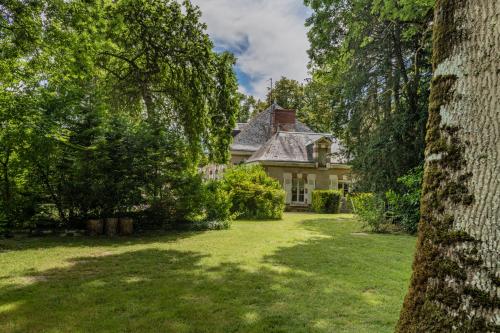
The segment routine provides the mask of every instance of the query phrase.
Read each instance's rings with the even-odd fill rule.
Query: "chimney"
[[[296,115],[296,111],[292,109],[287,109],[275,108],[272,115],[273,129],[273,133],[276,133],[278,131],[295,131]]]

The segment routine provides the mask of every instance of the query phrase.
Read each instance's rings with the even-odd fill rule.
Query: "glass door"
[[[296,177],[292,179],[292,203],[304,203],[305,201],[305,194],[304,179],[300,179]]]

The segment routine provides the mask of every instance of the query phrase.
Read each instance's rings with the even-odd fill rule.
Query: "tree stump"
[[[112,236],[116,235],[117,231],[118,223],[118,218],[106,218],[105,223],[105,231],[107,236]]]
[[[103,233],[103,221],[100,219],[89,219],[86,224],[88,233],[92,236],[99,235]]]
[[[133,232],[133,220],[132,218],[124,217],[125,218],[120,218],[119,222],[119,226],[120,234],[123,235],[131,235]]]

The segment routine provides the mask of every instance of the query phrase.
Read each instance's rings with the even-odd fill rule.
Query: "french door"
[[[305,201],[305,196],[304,179],[294,178],[292,178],[292,203],[296,203],[303,204]]]

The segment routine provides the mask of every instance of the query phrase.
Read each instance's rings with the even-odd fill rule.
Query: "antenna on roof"
[[[270,83],[270,103],[271,105],[275,104],[273,102],[273,79],[272,77],[269,79]]]
[[[274,119],[274,110],[275,106],[273,102],[273,81],[272,76],[269,80],[271,85],[270,86],[270,99],[269,101],[271,105],[270,106],[270,110],[269,129],[269,135],[270,137],[273,133]]]

